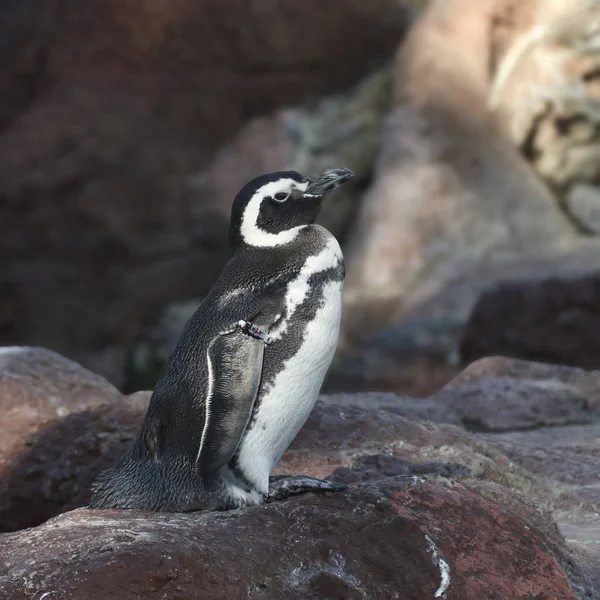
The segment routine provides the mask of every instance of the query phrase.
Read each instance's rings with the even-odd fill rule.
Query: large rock
[[[411,19],[412,11],[393,0],[375,0],[366,9],[363,2],[346,0],[325,5],[278,0],[257,4],[230,0],[221,3],[184,1],[135,4],[100,0],[89,4],[16,2],[11,0],[0,7],[0,60],[0,197],[2,201],[0,260],[4,266],[0,280],[0,343],[35,343],[52,347],[121,384],[127,347],[172,302],[203,296],[215,279],[227,255],[227,221],[232,198],[199,199],[194,184],[197,174],[208,162],[213,152],[252,117],[350,86],[392,54]]]
[[[590,368],[600,368],[600,267],[594,271],[574,272],[570,276],[556,277],[539,277],[500,282],[483,293],[476,304],[466,326],[461,343],[461,353],[463,361],[470,361],[485,355],[497,354]]]
[[[600,17],[600,5],[588,0],[553,0],[535,3],[534,22],[512,42],[497,66],[489,98],[489,106],[503,117],[505,131],[516,146],[520,148],[535,169],[566,202],[562,205],[565,211],[584,232],[597,235],[597,211],[590,202],[590,189],[586,198],[575,192],[583,185],[599,181],[600,136],[597,129],[600,119],[597,109],[599,94],[598,59],[596,49],[600,36],[591,23],[596,23]],[[595,186],[596,197],[599,189]]]
[[[122,400],[119,392],[103,378],[53,352],[40,348],[0,347],[0,410],[3,434],[0,439],[0,530],[13,530],[42,522],[57,513],[70,502],[77,506],[77,494],[72,495],[73,489],[64,485],[54,473],[68,473],[64,478],[78,486],[89,484],[80,478],[79,466],[93,464],[93,454],[73,444],[75,431],[66,430],[66,436],[56,438],[43,455],[43,460],[36,459],[34,450],[41,439],[53,432],[59,423],[79,422],[76,415]]]
[[[305,532],[319,530],[327,514],[324,557],[347,544],[369,550],[368,539],[346,537],[375,490],[394,489],[393,509],[411,523],[409,530],[429,535],[458,583],[447,591],[446,598],[477,598],[482,593],[472,569],[495,528],[518,541],[486,550],[485,573],[509,570],[511,583],[501,580],[506,597],[525,598],[524,581],[529,577],[541,595],[536,567],[522,580],[511,571],[520,553],[555,573],[555,565],[541,549],[549,547],[581,598],[595,598],[600,587],[600,573],[595,533],[600,527],[600,456],[596,445],[600,420],[600,373],[494,357],[473,363],[437,395],[422,400],[379,393],[325,395],[276,468],[275,473],[306,474],[351,484],[349,493],[341,496],[311,496],[260,509],[217,515],[166,516],[135,513],[77,511],[29,532],[0,537],[0,596],[21,598],[15,573],[39,573],[19,579],[31,593],[61,590],[76,597],[86,597],[89,584],[112,596],[95,578],[110,565],[121,563],[120,551],[154,567],[159,555],[177,557],[171,583],[184,598],[189,581],[206,580],[193,549],[198,533],[232,527],[253,528],[254,519],[270,526],[272,543],[287,543],[277,529],[309,505],[311,513],[300,517]],[[51,353],[22,349],[11,356],[0,391],[4,427],[10,432],[0,447],[0,526],[5,532],[35,526],[56,515],[87,504],[90,484],[99,472],[112,464],[136,437],[150,396],[149,391],[121,397],[107,383]],[[388,597],[364,574],[362,550],[346,557],[367,597]],[[117,579],[126,590],[159,594],[152,578],[132,578],[130,569]],[[94,566],[83,578],[74,577],[65,557],[76,556]],[[251,562],[238,580],[227,579],[235,592],[249,578],[260,578],[259,562]],[[278,585],[287,585],[280,571],[255,592],[278,596]],[[304,566],[315,560],[306,537],[296,549]],[[474,542],[464,521],[469,513],[479,515],[476,529],[483,534]],[[213,560],[228,563],[228,547],[211,543]],[[43,548],[57,536],[64,540],[50,560]],[[170,527],[188,531],[179,542],[165,534]],[[403,557],[403,541],[386,552]],[[410,594],[412,578],[395,582]],[[22,414],[33,414],[28,428],[22,428]],[[426,568],[418,577],[422,586],[429,586]],[[341,588],[343,597],[354,597],[352,588]],[[523,496],[536,505],[540,514],[523,502]],[[439,477],[452,479],[455,483],[428,481]],[[14,406],[15,388],[20,392],[18,410]],[[550,516],[567,539],[565,546]],[[77,394],[87,389],[88,403]],[[485,545],[470,554],[473,543]],[[248,547],[261,549],[248,538]],[[22,557],[29,547],[29,563]],[[239,542],[238,529],[230,533]],[[297,585],[308,585],[308,576]],[[390,526],[384,517],[383,531]]]
[[[343,355],[331,381],[330,389],[347,390],[349,380],[365,389],[376,389],[423,395],[434,391],[457,370],[461,332],[478,297],[489,287],[506,278],[550,277],[559,270],[565,274],[582,271],[576,263],[585,261],[588,269],[600,268],[600,244],[584,235],[503,132],[502,118],[487,108],[494,76],[505,55],[545,14],[541,6],[548,3],[486,0],[479,2],[440,0],[432,3],[410,32],[398,52],[395,73],[395,106],[385,123],[382,147],[372,184],[366,195],[350,237],[345,303]],[[389,366],[402,360],[402,367]]]
[[[59,517],[38,528],[0,537],[0,591],[13,600],[58,593],[72,598],[189,598],[196,597],[281,599],[319,598],[378,599],[397,598],[421,600],[425,597],[467,600],[553,598],[576,600],[559,562],[566,552],[560,539],[550,528],[540,529],[538,515],[522,503],[518,515],[463,485],[409,478],[397,478],[350,488],[347,493],[324,496],[308,495],[265,507],[223,514],[160,515],[140,512],[94,511],[79,510]]]

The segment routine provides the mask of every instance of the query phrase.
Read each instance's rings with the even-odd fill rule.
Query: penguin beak
[[[321,197],[332,191],[354,176],[354,174],[350,169],[344,168],[339,168],[337,169],[331,169],[315,176],[308,177],[309,184],[304,194],[307,196]]]

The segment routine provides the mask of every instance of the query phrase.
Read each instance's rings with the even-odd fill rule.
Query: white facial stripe
[[[298,234],[298,232],[306,226],[302,225],[276,234],[269,233],[258,227],[257,222],[259,215],[261,203],[266,196],[274,196],[276,193],[290,191],[294,188],[304,192],[308,186],[308,182],[299,183],[290,178],[284,178],[264,185],[257,190],[248,203],[243,214],[240,231],[243,239],[246,243],[253,246],[268,247],[272,247],[290,242],[294,240]]]

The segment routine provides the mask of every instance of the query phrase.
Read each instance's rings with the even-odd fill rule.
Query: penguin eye
[[[279,192],[274,195],[274,199],[278,202],[283,202],[288,199],[290,194],[287,192]]]

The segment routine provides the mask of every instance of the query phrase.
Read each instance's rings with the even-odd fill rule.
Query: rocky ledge
[[[196,598],[292,598],[502,600],[598,599],[600,592],[600,372],[499,358],[484,359],[472,364],[439,393],[424,400],[374,393],[325,395],[278,466],[278,472],[304,473],[349,483],[347,493],[300,496],[259,508],[221,513],[157,514],[135,511],[94,511],[86,509],[90,481],[131,443],[147,405],[149,392],[123,396],[96,375],[45,349],[5,349],[0,360],[0,405],[5,433],[0,444],[0,567],[0,597],[13,599]]]

